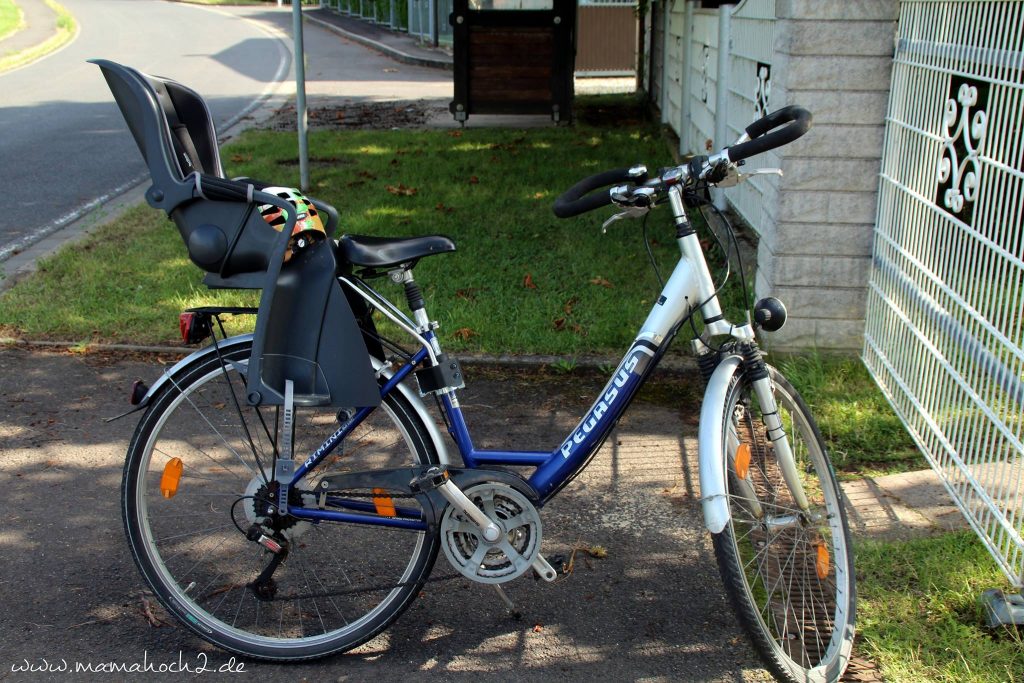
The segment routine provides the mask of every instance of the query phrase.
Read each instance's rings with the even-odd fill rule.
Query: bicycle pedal
[[[442,486],[449,480],[450,476],[447,470],[439,467],[431,467],[421,475],[413,479],[409,484],[410,488],[414,493],[429,492]]]
[[[560,553],[558,554],[552,555],[548,561],[558,575],[563,576],[568,575],[569,572],[566,570],[568,559],[566,555]],[[539,573],[535,571],[534,576],[535,580],[539,581],[542,577]]]

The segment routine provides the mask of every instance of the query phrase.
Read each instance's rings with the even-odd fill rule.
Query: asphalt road
[[[577,542],[607,548],[603,560],[578,554],[573,573],[550,585],[523,577],[505,585],[525,616],[512,620],[491,588],[460,579],[430,584],[390,630],[349,654],[294,666],[234,661],[234,673],[147,676],[145,680],[365,681],[369,680],[490,682],[691,681],[739,682],[766,679],[725,598],[701,516],[697,480],[695,392],[683,379],[654,391],[645,389],[588,469],[542,511],[544,554],[568,554]],[[105,424],[101,419],[123,411],[133,378],[154,379],[161,370],[156,358],[42,353],[0,348],[0,487],[7,492],[8,510],[0,536],[0,681],[133,680],[130,675],[103,673],[100,666],[185,663],[217,670],[232,659],[172,622],[152,626],[145,613],[147,605],[157,620],[164,616],[144,586],[127,550],[118,509],[123,456],[137,417]],[[502,373],[469,366],[461,402],[479,447],[554,448],[600,389],[604,377]],[[444,578],[455,573],[440,554],[432,576]],[[70,675],[37,670],[42,666],[70,667]]]
[[[154,0],[62,0],[82,27],[77,39],[62,50],[27,67],[0,75],[0,187],[3,193],[3,211],[0,215],[0,260],[20,244],[94,202],[142,180],[146,169],[98,68],[85,61],[90,58],[105,58],[131,65],[143,71],[178,79],[205,94],[218,127],[243,112],[286,75],[292,62],[287,40],[281,40],[262,25],[213,8]]]

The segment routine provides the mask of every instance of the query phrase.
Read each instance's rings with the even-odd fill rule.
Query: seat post
[[[428,332],[431,328],[430,321],[425,309],[425,302],[421,290],[412,273],[412,265],[391,271],[389,275],[393,282],[404,285],[407,301],[421,332]]]

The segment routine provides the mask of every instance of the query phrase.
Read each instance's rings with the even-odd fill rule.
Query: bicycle
[[[226,650],[262,660],[303,661],[349,650],[381,633],[408,607],[425,583],[439,552],[467,579],[497,586],[531,572],[550,582],[559,574],[541,554],[541,508],[588,464],[682,327],[700,314],[705,329],[692,343],[706,386],[699,420],[700,499],[722,578],[738,617],[770,672],[782,681],[837,681],[851,654],[855,619],[853,556],[842,498],[823,440],[805,403],[780,372],[764,363],[754,326],[771,331],[785,323],[785,307],[770,297],[755,304],[754,319],[737,325],[725,320],[708,264],[685,204],[710,186],[741,182],[750,176],[739,171],[742,160],[793,141],[810,129],[811,115],[797,106],[786,107],[752,123],[735,145],[652,175],[642,165],[589,176],[565,192],[554,204],[556,216],[569,217],[611,204],[619,210],[604,223],[645,216],[658,205],[669,205],[681,256],[634,341],[589,410],[554,451],[477,450],[457,397],[465,382],[458,362],[445,354],[412,272],[419,259],[455,250],[446,236],[393,239],[348,235],[332,240],[338,213],[323,202],[308,200],[327,218],[326,237],[298,247],[290,242],[297,208],[256,181],[223,179],[210,115],[199,95],[179,84],[97,60],[146,160],[154,183],[146,195],[151,205],[168,211],[210,286],[263,288],[259,309],[204,308],[188,311],[180,321],[186,342],[213,341],[167,370],[153,386],[133,386],[133,411],[145,410],[127,451],[122,488],[123,522],[135,562],[162,605],[194,633]],[[227,338],[221,314],[257,314],[255,333]],[[417,350],[410,353],[377,332],[373,314],[382,315],[411,338]],[[411,318],[367,282],[385,277],[403,288]],[[268,227],[258,210],[271,205],[288,217],[279,233]],[[461,467],[423,397],[433,396]],[[503,467],[534,468],[527,478]]]

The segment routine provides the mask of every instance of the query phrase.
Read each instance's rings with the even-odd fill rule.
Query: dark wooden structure
[[[456,120],[464,122],[470,114],[550,114],[554,121],[571,120],[575,58],[576,0],[454,0],[454,8],[450,18],[454,36],[454,99],[449,107]]]

